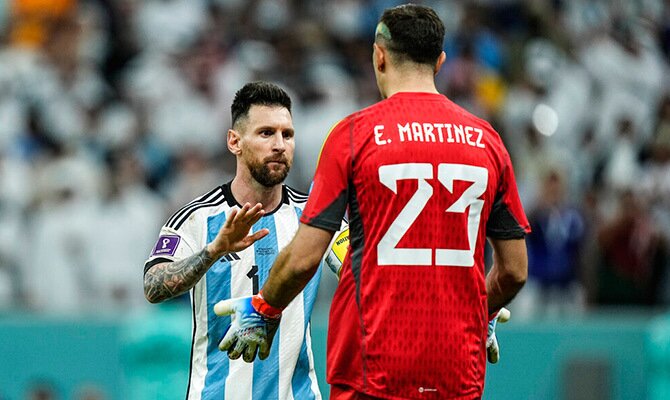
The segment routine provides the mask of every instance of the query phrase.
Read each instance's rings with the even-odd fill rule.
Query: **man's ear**
[[[376,43],[373,43],[373,56],[375,68],[380,72],[385,72],[386,57],[387,57],[385,48]]]
[[[439,57],[435,66],[434,74],[437,75],[446,60],[446,55],[444,51],[442,51]]]
[[[233,129],[229,129],[227,133],[227,146],[230,152],[235,155],[239,155],[241,153],[241,149],[240,145],[241,137],[239,133]]]

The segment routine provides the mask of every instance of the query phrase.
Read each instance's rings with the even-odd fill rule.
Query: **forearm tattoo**
[[[155,303],[170,299],[182,294],[191,289],[202,277],[215,261],[205,247],[201,251],[187,258],[178,261],[155,265],[147,271],[144,277],[144,282],[145,296],[150,302]]]

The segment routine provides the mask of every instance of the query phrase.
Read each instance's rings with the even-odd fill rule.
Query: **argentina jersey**
[[[252,364],[246,363],[241,359],[231,361],[225,352],[219,351],[218,345],[231,321],[229,316],[219,317],[214,314],[213,307],[219,300],[256,294],[266,281],[271,267],[278,254],[292,239],[299,225],[299,219],[307,200],[306,195],[283,185],[282,202],[275,210],[268,211],[252,228],[252,233],[267,227],[269,234],[241,252],[230,253],[216,261],[190,292],[193,311],[193,336],[187,400],[250,400],[321,399],[314,367],[310,333],[310,317],[316,297],[321,268],[301,293],[285,309],[269,357],[265,360],[256,359]],[[223,225],[230,210],[242,206],[234,199],[228,182],[191,202],[175,213],[162,228],[158,241],[145,265],[145,271],[157,263],[182,259],[193,255],[214,239]]]

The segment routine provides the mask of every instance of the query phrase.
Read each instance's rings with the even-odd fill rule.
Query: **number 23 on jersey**
[[[475,264],[474,256],[478,235],[479,224],[485,200],[479,198],[486,191],[488,180],[488,170],[482,167],[460,164],[442,163],[437,166],[437,179],[449,192],[453,193],[453,183],[457,180],[472,183],[454,203],[445,205],[445,212],[458,213],[468,213],[466,232],[469,249],[429,248],[397,248],[398,244],[402,238],[419,216],[433,194],[433,188],[428,181],[434,178],[434,166],[429,163],[403,163],[380,166],[378,172],[380,182],[396,194],[398,180],[418,180],[417,189],[399,213],[379,242],[377,248],[378,265],[429,265],[471,267]]]

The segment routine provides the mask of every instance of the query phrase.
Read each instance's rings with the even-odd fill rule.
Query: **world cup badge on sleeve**
[[[151,256],[173,256],[175,253],[181,238],[176,235],[161,235],[158,240],[152,252]]]

